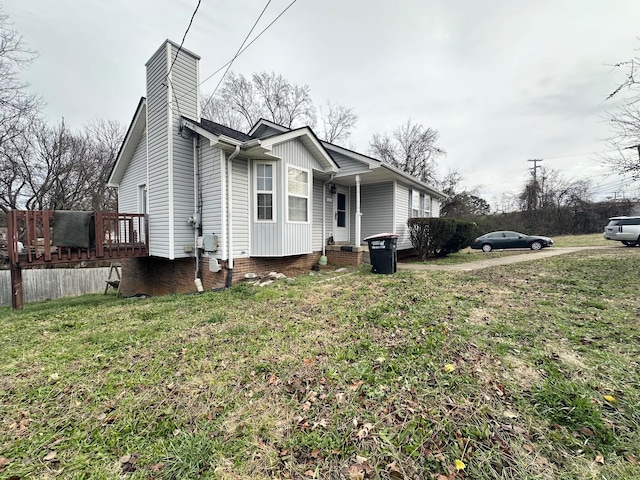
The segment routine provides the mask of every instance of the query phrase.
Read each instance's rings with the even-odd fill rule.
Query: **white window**
[[[138,186],[138,212],[144,214],[148,214],[147,207],[147,188],[146,184],[142,184]]]
[[[309,204],[309,172],[299,168],[288,166],[287,171],[287,190],[288,212],[288,221],[293,222],[308,222],[309,218],[308,206]]]
[[[273,164],[269,163],[255,163],[256,206],[256,219],[259,221],[274,221],[274,215],[274,171]]]
[[[412,190],[411,195],[411,206],[412,204],[411,212],[411,217],[415,218],[421,216],[420,205],[420,192],[416,190]]]

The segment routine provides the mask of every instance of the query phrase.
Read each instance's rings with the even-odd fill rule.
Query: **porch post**
[[[361,221],[360,200],[360,176],[357,174],[355,178],[356,182],[356,198],[355,229],[355,246],[358,247],[360,246],[361,228]]]

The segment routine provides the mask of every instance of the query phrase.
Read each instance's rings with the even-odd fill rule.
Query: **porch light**
[[[330,187],[330,193],[332,194],[336,194],[337,192],[337,188],[335,184],[331,184]]]

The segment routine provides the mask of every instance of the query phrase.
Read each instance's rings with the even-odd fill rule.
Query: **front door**
[[[349,190],[338,186],[336,195],[334,213],[334,230],[333,234],[335,242],[349,242],[349,216],[348,191]]]

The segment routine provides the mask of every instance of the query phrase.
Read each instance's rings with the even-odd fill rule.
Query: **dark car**
[[[532,236],[523,234],[518,232],[508,231],[497,231],[488,233],[475,239],[471,246],[472,249],[480,249],[485,252],[489,252],[494,249],[521,248],[529,248],[533,250],[540,250],[545,247],[549,247],[553,245],[553,241],[551,238],[542,236]]]

